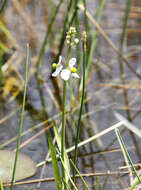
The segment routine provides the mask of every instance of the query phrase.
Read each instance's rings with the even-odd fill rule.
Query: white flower
[[[70,76],[74,77],[75,78],[80,78],[78,74],[75,72],[77,71],[75,67],[74,66],[76,63],[76,58],[71,58],[69,62],[69,68],[67,69],[63,69],[61,72],[61,78],[66,81],[70,78]]]
[[[56,68],[55,72],[52,73],[52,77],[56,77],[61,71],[63,68],[63,67],[61,63],[62,59],[62,56],[59,56],[59,59],[58,64],[54,63],[53,66],[55,68]]]
[[[66,81],[70,78],[71,71],[67,69],[63,69],[61,73],[61,78]]]

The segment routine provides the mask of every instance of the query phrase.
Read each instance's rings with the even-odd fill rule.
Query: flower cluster
[[[71,58],[68,63],[67,61],[66,67],[67,68],[63,69],[63,65],[61,64],[62,60],[62,56],[59,56],[59,60],[57,64],[55,63],[52,64],[53,71],[54,70],[56,70],[52,73],[52,77],[56,77],[60,73],[61,78],[66,81],[70,78],[70,76],[74,77],[75,78],[79,78],[79,75],[76,73],[77,71],[76,67],[74,67],[76,63],[76,58]],[[70,27],[69,31],[67,33],[66,40],[67,38],[67,43],[69,46],[69,51],[71,51],[71,48],[74,43],[75,45],[79,43],[79,39],[74,37],[76,36],[76,31],[75,27]]]
[[[76,32],[76,31],[75,27],[70,27],[69,31],[67,33],[66,40],[67,38],[67,43],[69,46],[73,46],[74,44],[77,45],[79,43],[79,39],[77,38],[75,38]]]
[[[56,77],[60,73],[61,78],[66,81],[69,80],[69,79],[71,76],[75,78],[80,78],[78,74],[76,73],[77,69],[73,66],[76,64],[76,58],[71,58],[69,61],[68,68],[63,69],[63,65],[61,64],[62,58],[62,56],[59,56],[59,60],[57,64],[55,63],[52,64],[52,68],[56,70],[52,73],[52,77]]]

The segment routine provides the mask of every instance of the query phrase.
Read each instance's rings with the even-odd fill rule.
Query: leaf
[[[55,122],[54,124],[54,131],[57,144],[60,152],[61,152],[61,136],[58,130],[58,128]],[[68,172],[66,173],[70,173],[70,166],[68,156],[66,152],[66,150],[64,147],[64,158],[65,170],[66,172],[64,173]],[[68,182],[69,178],[68,179],[68,175],[65,174],[65,181]]]
[[[61,181],[63,180],[61,180],[59,168],[58,163],[56,156],[54,145],[53,146],[52,140],[50,134],[48,134],[48,138],[49,148],[51,155],[53,168],[54,170],[54,175],[56,183],[57,190],[61,190]]]
[[[11,181],[13,169],[15,157],[15,152],[10,151],[6,150],[0,150],[0,177],[3,183],[7,183]],[[19,152],[18,158],[16,170],[15,181],[16,181],[27,178],[34,175],[36,172],[36,165],[34,161],[31,158],[24,154],[20,153]]]

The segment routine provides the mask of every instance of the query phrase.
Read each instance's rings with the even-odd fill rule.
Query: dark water
[[[113,88],[109,87],[108,84],[121,84],[118,56],[113,50],[105,41],[101,35],[98,35],[98,42],[91,68],[94,70],[87,85],[87,96],[88,100],[84,107],[84,113],[81,130],[81,141],[113,125],[118,122],[113,113],[114,110],[126,116],[126,107],[122,88],[115,87]],[[58,89],[56,83],[50,76],[51,72],[51,64],[56,55],[58,45],[58,36],[62,26],[64,18],[66,3],[61,8],[53,29],[54,40],[50,39],[47,45],[45,57],[43,61],[42,74],[43,81],[40,85],[35,75],[31,76],[28,84],[27,95],[27,102],[25,110],[23,132],[35,126],[33,130],[22,137],[22,143],[39,132],[51,123],[49,122],[39,127],[35,127],[44,121],[50,119],[56,115],[60,110],[62,91],[60,80]],[[27,0],[22,3],[18,7],[16,1],[9,2],[3,19],[19,47],[15,61],[11,63],[20,73],[24,78],[25,60],[25,47],[28,42],[30,45],[30,74],[34,68],[46,30],[52,12],[47,1]],[[80,148],[79,152],[78,167],[81,173],[86,173],[114,171],[120,171],[119,167],[124,165],[124,159],[114,131],[113,131]],[[14,91],[10,90],[7,95],[3,97],[0,102],[0,118],[2,119],[11,113],[15,112],[12,116],[5,121],[1,121],[0,128],[0,146],[17,135],[20,121],[22,93],[20,93],[15,99],[11,99]],[[124,13],[125,1],[118,1],[118,5],[114,1],[106,1],[106,3],[101,23],[102,27],[116,46],[119,47]],[[133,88],[127,90],[128,94],[128,101],[131,108],[130,113],[132,117],[139,111],[133,122],[140,128],[140,113],[141,103],[140,96],[139,79],[130,71],[128,67],[125,67],[126,83],[131,84]],[[21,151],[30,156],[34,161],[38,163],[44,160],[48,151],[46,131],[21,149]],[[133,32],[129,30],[126,43],[125,55],[130,52],[139,50],[129,58],[129,62],[141,73],[140,60],[140,46],[141,34]],[[140,150],[141,140],[126,129],[122,136],[128,148],[134,163],[141,162]],[[76,125],[78,112],[76,111],[67,119],[66,138],[67,147],[73,146],[76,133]],[[129,187],[129,176],[125,175],[118,176],[110,175],[105,189],[110,189],[117,190]],[[136,19],[132,14],[129,21],[129,29],[140,27],[140,19]],[[88,9],[93,16],[98,5],[99,1],[87,1]],[[44,190],[48,189],[55,190],[56,188],[52,181],[47,183],[42,183],[40,189]],[[95,189],[96,177],[87,177],[87,181],[91,189]],[[44,177],[52,177],[53,175],[51,164],[47,164]],[[17,186],[14,189],[37,189],[37,184]],[[16,147],[16,140],[0,148],[12,150]],[[37,174],[30,179],[39,179],[42,167],[37,169]],[[99,178],[101,188],[107,176],[105,175]],[[15,44],[6,38],[5,40],[12,48]],[[14,76],[11,70],[5,80]],[[85,189],[80,181],[78,180],[79,189]],[[50,91],[52,91],[56,101],[54,101],[50,95]],[[138,1],[133,1],[133,5],[139,7]],[[62,55],[66,58],[66,51],[64,47]],[[81,29],[85,28],[82,22]],[[5,38],[2,32],[0,32],[4,39]],[[131,13],[136,13],[133,9]],[[22,82],[18,79],[18,84]],[[116,150],[112,152],[106,150]],[[69,156],[74,156],[70,152]],[[97,68],[94,68],[97,62]],[[140,15],[141,11],[137,14]],[[79,11],[81,16],[81,11]],[[58,1],[53,2],[57,3]]]

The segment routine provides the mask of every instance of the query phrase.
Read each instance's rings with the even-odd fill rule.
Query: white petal
[[[72,77],[76,78],[80,78],[78,74],[76,73],[72,73],[72,75],[71,73]]]
[[[72,68],[76,63],[76,58],[71,58],[69,61],[69,67]]]
[[[58,66],[59,65],[60,65],[62,60],[62,56],[59,56]]]
[[[62,70],[61,74],[61,78],[66,81],[70,78],[70,74],[71,74],[70,70],[66,69]]]
[[[52,73],[52,76],[55,77],[59,74],[63,67],[60,63],[59,67],[56,68],[55,72]]]

